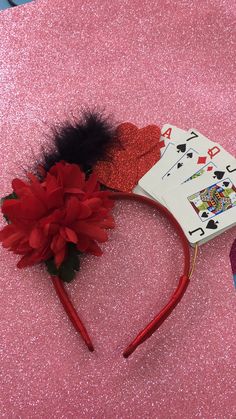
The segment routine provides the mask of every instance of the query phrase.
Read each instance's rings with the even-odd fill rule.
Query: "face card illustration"
[[[231,154],[224,150],[222,146],[218,144],[214,143],[210,143],[211,145],[206,141],[203,146],[200,144],[195,146],[195,151],[201,154],[200,158],[192,158],[191,161],[186,161],[181,170],[175,170],[174,174],[175,186],[172,185],[172,176],[169,176],[165,184],[165,189],[172,189],[177,185],[194,179],[203,175],[207,175],[213,179],[219,180],[236,170],[236,160]]]
[[[230,209],[236,205],[236,189],[235,187],[229,178],[223,179],[223,181],[210,186],[188,197],[188,200],[191,204],[195,211],[203,222],[211,218],[213,218],[217,215]]]
[[[202,244],[236,224],[236,174],[234,173],[218,181],[213,181],[203,176],[192,180],[181,185],[174,189],[162,195],[167,207],[172,213],[180,224],[184,231],[187,238],[192,246],[196,243]]]

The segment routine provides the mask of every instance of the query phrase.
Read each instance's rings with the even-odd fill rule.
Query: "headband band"
[[[190,265],[190,247],[182,229],[179,224],[170,212],[170,211],[160,204],[149,198],[131,193],[127,193],[111,192],[110,198],[114,200],[131,200],[138,201],[153,207],[156,209],[168,219],[177,233],[181,243],[184,254],[184,259],[183,272],[181,276],[177,287],[167,304],[162,309],[152,320],[135,338],[127,347],[123,352],[123,356],[127,358],[134,352],[136,348],[146,340],[159,328],[166,318],[170,315],[183,296],[189,283]],[[94,351],[93,345],[86,329],[75,310],[64,288],[62,281],[56,276],[52,276],[52,281],[55,289],[71,321],[76,329],[81,335],[89,350]]]

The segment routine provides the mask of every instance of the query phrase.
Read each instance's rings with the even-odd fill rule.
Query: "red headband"
[[[155,208],[164,215],[168,219],[175,229],[180,239],[184,253],[184,261],[183,272],[179,280],[178,286],[167,304],[163,308],[153,319],[136,337],[123,352],[123,356],[126,358],[132,354],[138,346],[150,337],[161,325],[164,321],[171,313],[183,296],[187,288],[189,282],[190,260],[190,250],[188,242],[179,224],[170,212],[163,206],[155,201],[146,197],[130,193],[118,193],[114,192],[109,196],[115,200],[133,200],[142,202]],[[90,351],[94,351],[94,348],[86,329],[75,310],[64,288],[61,280],[57,276],[52,276],[52,281],[56,291],[69,317],[77,331],[79,332]]]
[[[63,125],[61,129],[54,131],[54,149],[43,155],[43,160],[34,173],[28,174],[29,182],[16,179],[12,181],[13,192],[2,200],[2,211],[9,224],[0,231],[0,239],[5,247],[22,257],[17,266],[21,268],[45,261],[56,291],[73,325],[81,335],[90,351],[95,350],[86,330],[69,299],[62,281],[70,282],[79,268],[79,258],[82,253],[87,252],[100,256],[102,252],[98,244],[108,239],[106,229],[114,227],[114,221],[110,211],[113,205],[113,200],[126,199],[139,201],[154,207],[167,217],[175,229],[181,241],[184,253],[184,266],[177,288],[166,305],[126,348],[123,354],[126,358],[142,343],[153,334],[170,314],[182,297],[189,283],[190,251],[187,239],[177,221],[167,209],[152,199],[126,192],[132,189],[139,179],[154,163],[160,154],[160,129],[154,125],[139,130],[132,123],[121,124],[115,131],[101,115],[89,112],[84,114],[81,121]],[[114,192],[101,190],[98,179],[102,184],[125,192]],[[104,168],[98,163],[103,161],[108,161]],[[123,173],[119,170],[123,165]],[[133,175],[128,179],[128,173]],[[103,179],[107,178],[109,184]]]

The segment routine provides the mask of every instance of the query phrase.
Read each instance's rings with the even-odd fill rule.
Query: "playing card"
[[[186,135],[186,131],[183,130],[177,127],[170,124],[165,124],[162,129],[162,135],[160,139],[161,149],[160,148],[162,159],[165,153],[169,154],[171,146],[173,146],[175,141],[177,142],[180,141],[183,136]],[[150,197],[150,195],[146,192],[144,190],[140,185],[136,185],[133,191],[135,193]]]
[[[142,189],[139,185],[137,185],[133,188],[132,192],[136,194],[144,196],[150,198],[152,198],[149,194]]]
[[[186,182],[174,189],[163,194],[163,198],[168,208],[179,222],[183,229],[191,245],[197,243],[202,244],[236,224],[236,171],[229,166],[228,170],[221,179],[207,176],[203,176],[196,178],[190,182]]]
[[[189,130],[186,135],[183,139],[185,141],[177,142],[175,143],[168,155],[169,158],[174,158],[172,164],[165,173],[164,176],[168,181],[172,177],[180,174],[185,172],[190,167],[198,169],[204,165],[209,159],[213,159],[217,155],[223,150],[219,145],[213,142],[199,133],[193,131],[189,132]]]
[[[163,191],[167,189],[166,184],[168,179],[168,188],[174,188],[181,183],[175,180],[178,172],[182,172],[185,166],[189,167],[191,162],[201,165],[207,160],[207,153],[216,153],[219,149],[216,144],[199,134],[191,133],[182,134],[181,139],[179,135],[179,139],[169,146],[162,158],[140,179],[139,186],[164,205],[162,198]]]
[[[160,142],[161,144],[161,156],[163,156],[170,145],[172,145],[176,142],[181,141],[181,140],[186,133],[187,132],[177,127],[170,124],[166,124],[162,127],[161,134]]]
[[[174,186],[195,178],[200,176],[205,173],[214,173],[217,169],[221,167],[221,169],[226,168],[229,163],[233,158],[233,156],[225,150],[223,148],[220,144],[209,142],[210,140],[205,137],[201,134],[196,131],[190,130],[190,133],[196,132],[200,138],[204,140],[202,147],[202,142],[197,143],[194,148],[197,154],[190,160],[185,162],[185,165],[179,170],[174,173],[175,177],[174,182]],[[169,189],[173,189],[171,177],[170,175],[166,181],[165,186],[166,190]]]

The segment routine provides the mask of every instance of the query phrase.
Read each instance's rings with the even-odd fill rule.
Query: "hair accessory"
[[[79,253],[88,252],[100,256],[102,252],[98,244],[104,242],[108,239],[106,229],[114,228],[114,221],[110,213],[113,203],[110,199],[108,191],[100,191],[96,177],[92,174],[87,180],[78,165],[68,163],[61,161],[50,168],[42,182],[32,174],[28,174],[29,182],[24,182],[19,179],[13,179],[12,184],[13,192],[11,196],[5,197],[2,206],[2,212],[10,223],[0,232],[0,239],[5,247],[17,254],[23,255],[16,267],[21,268],[45,261],[50,273],[59,275],[62,280],[69,282],[74,278],[75,270],[79,270]]]
[[[88,252],[98,256],[102,254],[99,244],[108,240],[107,230],[114,227],[114,221],[111,211],[115,200],[137,200],[155,208],[167,218],[173,226],[181,242],[184,254],[183,270],[177,288],[166,305],[127,347],[123,353],[124,357],[128,357],[136,348],[153,334],[170,314],[181,299],[188,285],[190,276],[190,251],[187,239],[179,224],[173,216],[165,207],[149,198],[127,192],[115,192],[106,190],[98,181],[97,172],[107,186],[114,189],[129,190],[144,168],[148,171],[148,165],[154,162],[148,163],[141,159],[147,155],[149,161],[154,149],[158,157],[160,131],[158,127],[152,126],[140,129],[129,123],[122,124],[116,131],[109,122],[99,114],[87,112],[79,122],[67,123],[60,128],[54,130],[54,147],[47,152],[44,152],[42,161],[37,163],[34,173],[27,173],[27,180],[13,179],[11,194],[2,199],[2,212],[8,223],[0,232],[0,240],[5,248],[21,256],[17,266],[23,268],[44,261],[57,294],[70,320],[83,339],[91,352],[94,348],[86,329],[81,321],[66,292],[63,283],[72,281],[80,267],[80,258],[82,254]],[[118,162],[123,164],[123,182],[125,178],[125,149],[131,161],[135,164],[135,169],[127,183],[122,184],[121,177],[117,183],[114,175],[109,183],[109,167],[115,167],[119,173],[119,165],[115,160],[119,155]],[[140,145],[138,152],[135,134],[139,137]],[[105,160],[108,163],[97,163]]]

